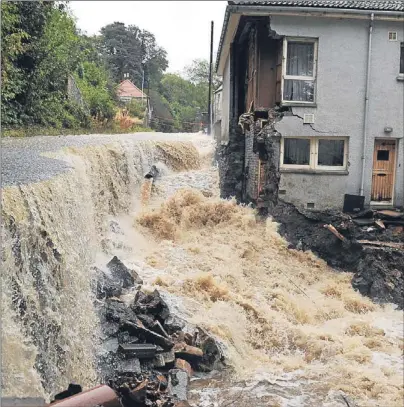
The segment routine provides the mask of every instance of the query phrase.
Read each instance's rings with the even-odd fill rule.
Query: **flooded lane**
[[[8,253],[9,281],[16,280],[22,293],[10,292],[8,332],[20,333],[22,347],[9,349],[32,357],[17,365],[15,358],[6,361],[6,369],[10,372],[7,390],[10,395],[24,379],[35,392],[51,393],[73,379],[88,387],[97,382],[96,372],[93,366],[97,329],[92,309],[90,265],[104,264],[115,254],[142,277],[146,289],[158,288],[171,308],[192,324],[200,325],[211,332],[222,344],[228,367],[225,372],[193,378],[190,399],[195,407],[237,406],[314,406],[337,407],[346,405],[344,398],[352,398],[359,406],[399,407],[402,399],[402,312],[389,305],[379,306],[355,292],[350,285],[351,274],[335,272],[311,253],[292,250],[278,233],[274,222],[257,218],[253,209],[218,199],[218,173],[212,165],[214,144],[210,139],[195,136],[192,145],[144,142],[129,148],[127,143],[66,149],[52,156],[67,163],[75,170],[45,184],[6,191],[6,219],[15,218],[17,231],[28,243],[33,232],[39,234],[45,229],[64,262],[38,260],[40,273],[32,274],[29,264],[30,249],[26,247],[22,257],[23,268],[15,268],[13,252]],[[44,346],[40,322],[32,331],[26,329],[24,317],[19,317],[12,299],[17,295],[33,304],[33,319],[52,322],[53,342]],[[45,309],[39,306],[45,294],[62,299]],[[143,179],[152,164],[157,166],[160,175],[152,181]],[[53,359],[59,370],[42,369],[37,361]],[[34,243],[35,252],[50,254],[45,240]],[[15,239],[12,226],[7,226],[7,238]],[[48,377],[48,387],[42,389],[44,377]],[[23,206],[18,205],[20,195],[26,200]],[[45,281],[44,286],[38,288],[38,281]],[[59,373],[68,372],[60,381]],[[51,219],[57,213],[57,223]],[[61,285],[51,275],[61,279]]]

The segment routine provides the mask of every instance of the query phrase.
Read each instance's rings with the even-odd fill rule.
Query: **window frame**
[[[290,169],[311,169],[312,157],[313,151],[313,147],[312,138],[310,137],[282,137],[281,140],[281,168]],[[309,164],[305,165],[299,164],[284,164],[285,141],[285,139],[286,139],[292,139],[309,140],[310,144],[309,149]]]
[[[348,146],[349,137],[329,136],[305,136],[287,136],[281,138],[280,167],[281,169],[292,170],[309,170],[315,172],[346,172],[348,168],[348,159],[349,155]],[[308,165],[284,164],[284,154],[285,150],[284,141],[286,139],[304,139],[310,141],[310,160]],[[318,165],[319,140],[325,140],[344,141],[343,166],[328,166]]]
[[[317,93],[317,75],[318,53],[318,38],[310,37],[284,37],[283,41],[282,70],[281,93],[282,105],[298,105],[311,106],[316,105]],[[313,67],[313,76],[304,76],[288,75],[286,74],[287,64],[287,56],[288,42],[301,42],[312,43],[314,44]],[[314,86],[313,87],[313,101],[297,101],[285,100],[284,98],[285,80],[291,80],[312,81]]]

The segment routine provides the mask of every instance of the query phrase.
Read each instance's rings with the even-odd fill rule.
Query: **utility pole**
[[[210,51],[210,55],[209,76],[209,88],[208,93],[209,91],[208,100],[208,133],[210,136],[212,128],[212,75],[213,53],[213,39],[214,27],[214,23],[215,22],[211,21],[211,36]]]

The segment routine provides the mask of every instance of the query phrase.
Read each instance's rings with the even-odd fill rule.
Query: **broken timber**
[[[404,244],[402,243],[387,242],[377,241],[362,240],[358,240],[358,243],[365,245],[377,246],[382,247],[388,247],[400,249],[404,249]]]
[[[337,238],[343,242],[347,243],[347,239],[340,233],[337,230],[333,225],[329,224],[328,225],[324,225],[324,228],[328,229],[330,232],[334,234]]]

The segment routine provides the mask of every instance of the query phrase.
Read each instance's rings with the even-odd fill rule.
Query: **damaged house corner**
[[[304,0],[298,1],[230,2],[227,10],[218,54],[217,71],[223,78],[220,102],[221,107],[215,127],[215,136],[219,144],[218,153],[222,197],[235,196],[239,202],[250,202],[259,207],[270,207],[277,203],[278,197],[302,210],[343,210],[345,195],[363,196],[365,206],[404,207],[403,137],[404,129],[402,111],[404,95],[401,61],[404,57],[404,32],[402,11],[387,7],[385,2],[376,2],[376,10],[362,9],[360,2],[349,10],[341,10],[339,2],[321,2],[319,8]],[[388,40],[393,33],[396,41]],[[389,60],[389,70],[384,68]]]
[[[403,111],[404,89],[404,4],[393,1],[374,1],[370,9],[362,2],[346,2],[332,1],[313,3],[306,0],[228,2],[218,53],[216,69],[223,79],[220,102],[214,125],[220,180],[221,198],[235,197],[238,202],[253,204],[262,214],[270,213],[281,224],[280,231],[294,247],[313,251],[334,267],[355,272],[353,284],[361,293],[383,302],[393,302],[402,307],[404,255],[403,251],[404,197],[404,122]]]

